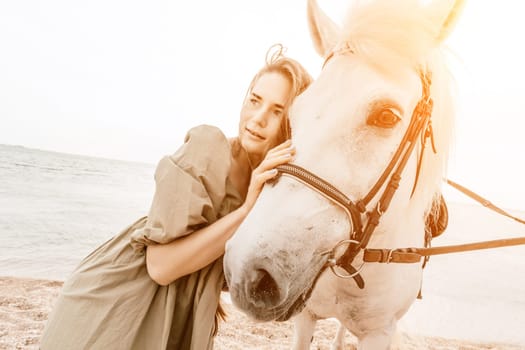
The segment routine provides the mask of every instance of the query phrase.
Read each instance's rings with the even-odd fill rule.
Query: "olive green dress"
[[[148,216],[140,219],[86,257],[65,282],[48,320],[41,341],[41,350],[92,349],[142,349],[146,350],[167,349],[212,349],[215,326],[215,316],[223,283],[222,259],[217,260],[199,271],[183,277],[166,286],[160,286],[150,278],[146,269],[145,250],[148,245],[169,242],[212,223],[240,206],[243,200],[228,178],[231,162],[231,153],[229,141],[219,129],[209,126],[199,126],[189,131],[181,148],[174,155],[161,159],[155,172],[156,190]]]

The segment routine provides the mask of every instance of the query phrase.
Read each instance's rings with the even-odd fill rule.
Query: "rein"
[[[525,237],[517,237],[515,238],[509,238],[487,241],[483,241],[464,244],[441,246],[437,247],[415,248],[379,249],[366,249],[364,252],[363,262],[394,263],[417,263],[424,257],[428,257],[436,255],[488,249],[525,244]],[[503,216],[505,216],[525,225],[525,220],[519,218],[510,214],[474,192],[447,178],[446,182],[448,184],[477,202]]]
[[[459,184],[447,178],[446,182],[448,184],[469,197],[478,202],[484,206],[496,212],[501,215],[505,216],[514,220],[520,223],[525,224],[525,220],[521,219],[510,214],[498,207],[493,204],[488,200]]]
[[[495,248],[510,246],[521,245],[525,244],[525,237],[516,237],[518,238],[503,239],[470,243],[464,244],[424,248],[408,248],[386,249],[364,249],[363,262],[392,263],[418,263],[422,258],[437,255],[462,252]]]

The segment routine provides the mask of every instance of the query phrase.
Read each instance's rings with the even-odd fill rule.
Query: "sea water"
[[[51,152],[16,146],[0,145],[0,275],[55,279],[63,280],[86,254],[140,217],[146,215],[150,204],[154,189],[154,165]]]

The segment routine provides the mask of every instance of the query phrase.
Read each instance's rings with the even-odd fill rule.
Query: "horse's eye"
[[[392,108],[383,108],[385,109],[380,109],[373,112],[369,114],[367,121],[368,125],[374,126],[382,128],[392,128],[402,119],[399,115],[398,111]]]

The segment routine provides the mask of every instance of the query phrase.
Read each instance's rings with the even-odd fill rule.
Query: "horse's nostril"
[[[257,304],[261,303],[261,302],[265,305],[274,305],[278,303],[280,299],[280,295],[279,290],[277,284],[270,274],[266,270],[262,269],[258,269],[256,272],[256,278],[252,286],[251,293],[251,297],[253,301]]]

